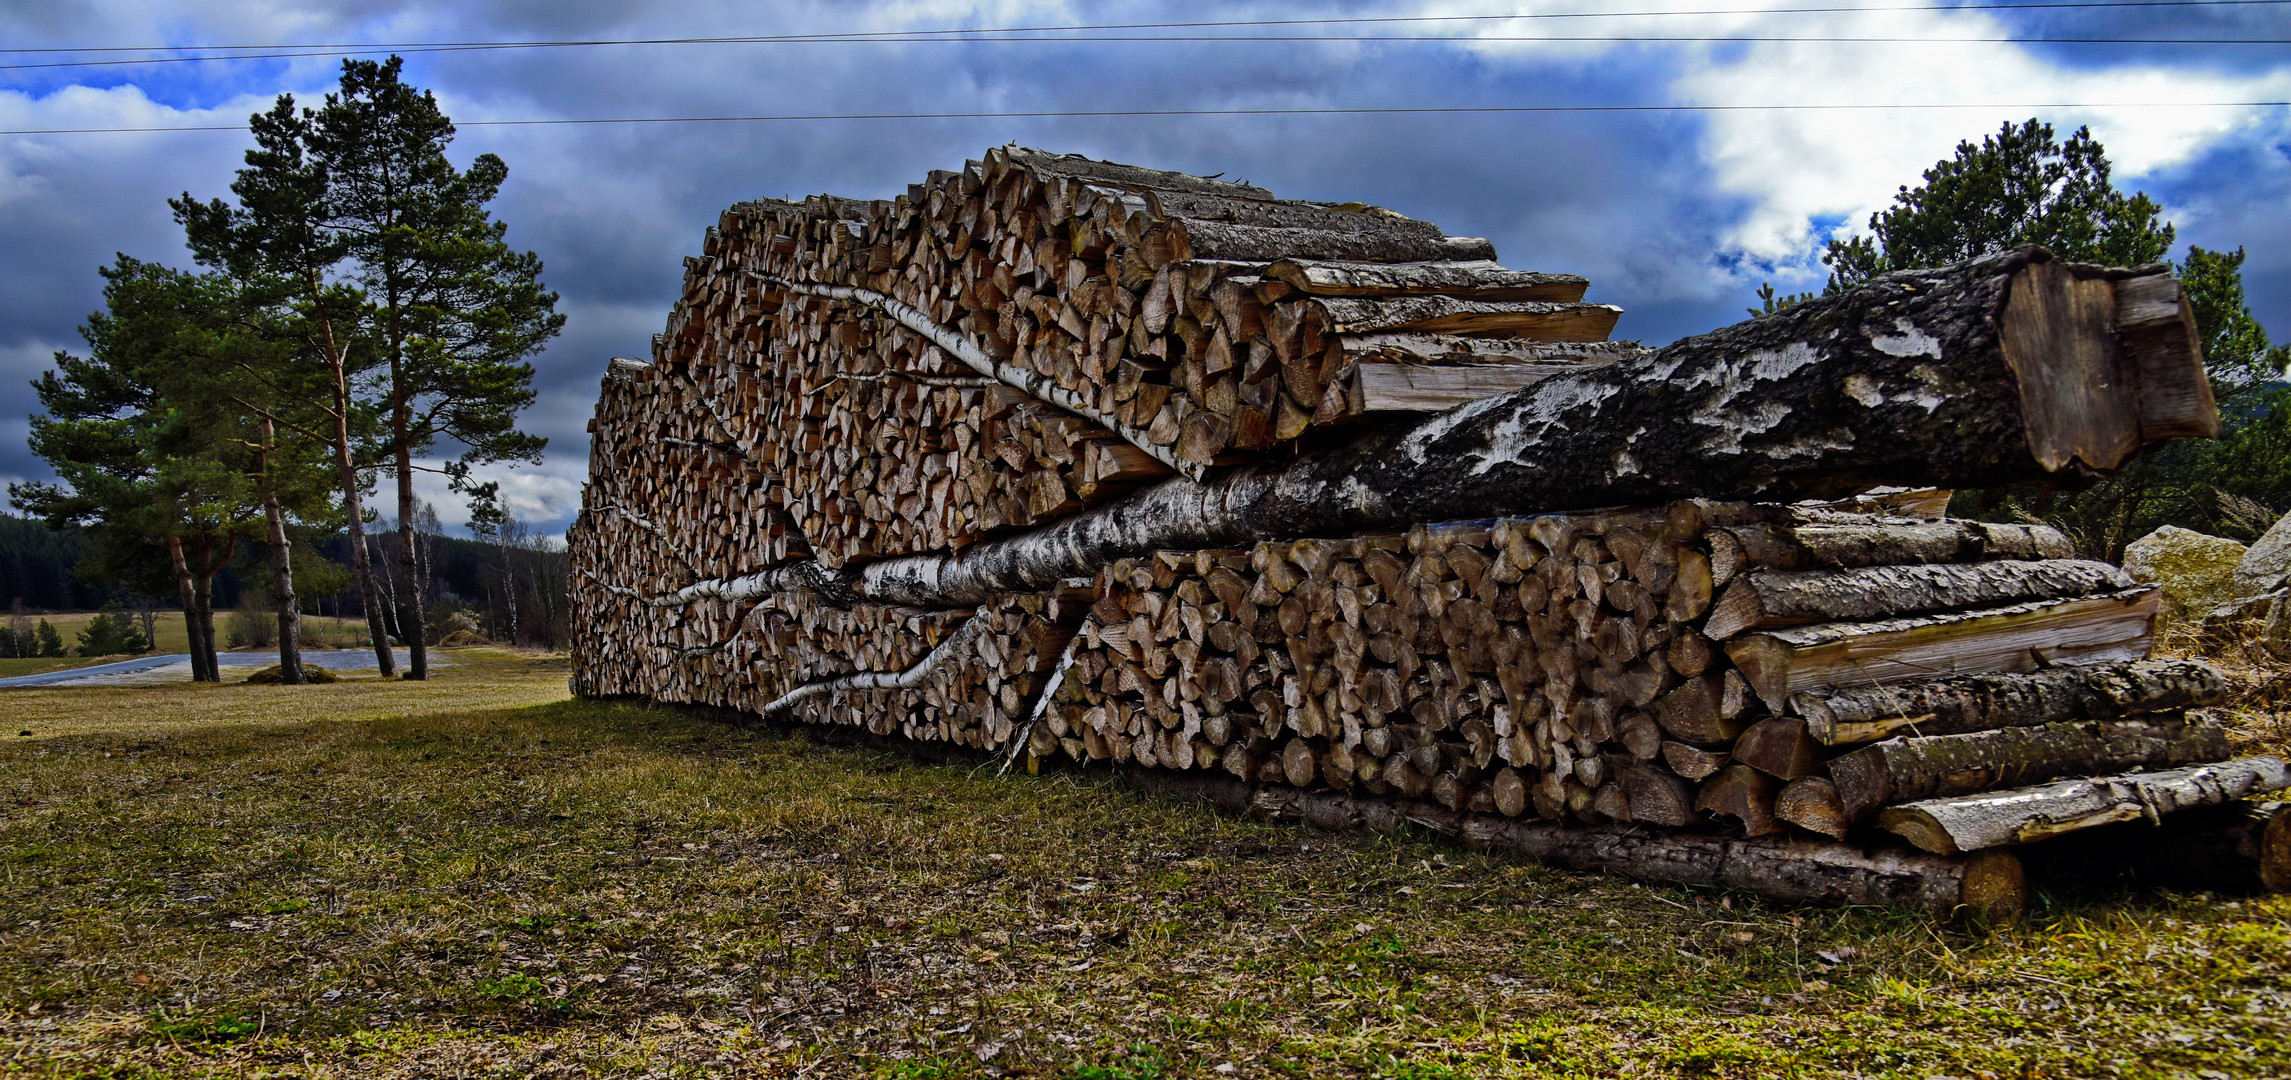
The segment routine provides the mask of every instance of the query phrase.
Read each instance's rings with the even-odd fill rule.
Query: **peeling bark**
[[[2032,439],[2052,437],[2024,424],[2020,388],[1997,343],[2004,295],[2017,274],[2050,259],[2041,249],[2027,249],[1942,269],[1888,274],[1848,293],[1673,344],[1648,356],[1553,379],[1410,424],[1378,430],[1348,447],[1201,480],[1178,478],[1019,537],[974,546],[956,555],[895,558],[847,571],[852,592],[875,601],[965,607],[1004,592],[1039,590],[1120,558],[1160,548],[1209,548],[1285,536],[1349,534],[1414,522],[1664,501],[1685,496],[1782,501],[1833,496],[1875,485],[1984,486],[2050,476],[2031,451]],[[2198,368],[2191,343],[2182,361]]]
[[[2130,588],[2135,583],[2124,571],[2106,563],[2083,560],[2049,560],[1958,564],[1881,566],[1839,571],[1754,571],[1735,580],[1718,600],[1702,630],[1706,637],[1720,641],[1747,630],[1835,620],[1861,621],[2038,599],[2069,597]]]
[[[908,689],[919,685],[941,664],[946,662],[979,633],[990,613],[983,612],[967,620],[921,660],[901,672],[862,672],[804,684],[765,705],[758,711],[767,718],[786,711],[808,698],[840,689]]]

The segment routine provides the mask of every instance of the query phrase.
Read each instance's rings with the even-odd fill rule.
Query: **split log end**
[[[2217,411],[2204,372],[2194,322],[2177,282],[2164,270],[2141,275],[2057,261],[2040,251],[2012,278],[1999,319],[1999,339],[2004,357],[2018,384],[2027,439],[2036,462],[2048,472],[2115,469],[2148,444],[2191,435],[2209,437],[2218,431]]]

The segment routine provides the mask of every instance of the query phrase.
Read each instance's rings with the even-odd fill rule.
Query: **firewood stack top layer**
[[[956,172],[937,172],[896,200],[753,201],[728,209],[687,268],[684,293],[654,348],[654,384],[689,386],[719,414],[711,433],[782,479],[777,498],[811,555],[829,563],[955,549],[985,537],[1050,521],[1170,474],[1289,452],[1373,413],[1432,411],[1643,351],[1608,339],[1621,310],[1584,301],[1585,278],[1501,268],[1490,244],[1370,206],[1281,200],[1258,187],[1006,147]]]
[[[1575,430],[1575,412],[1612,396],[1795,377],[1813,347],[1768,348],[1700,370],[1607,338],[1619,311],[1585,301],[1582,277],[1502,269],[1489,245],[1372,206],[1285,201],[1247,185],[1005,147],[888,200],[757,201],[732,207],[710,231],[650,362],[612,360],[598,408],[583,512],[572,530],[576,692],[683,702],[991,752],[1032,767],[1054,758],[1151,770],[1172,782],[1241,784],[1267,812],[1311,818],[1436,820],[1571,864],[1867,903],[1914,894],[1945,907],[2020,889],[2013,844],[2291,786],[2275,758],[2234,759],[2205,711],[2225,690],[2214,668],[2150,657],[2156,596],[2045,527],[1947,519],[1947,492],[1886,490],[1839,502],[1780,504],[1699,499],[1311,538],[1354,493],[1287,477],[1404,437],[1413,449],[1528,400],[1491,439]],[[2028,412],[2048,355],[2138,365],[2142,389],[2128,444],[2209,430],[2200,369],[2176,343],[2193,323],[2168,276],[2034,261],[1952,299],[1950,340],[2002,351]],[[1874,350],[1920,359],[1915,394],[1849,366],[1836,407],[1939,401],[2003,370],[1942,379],[1943,343],[1900,315],[1924,287],[1894,282]],[[934,576],[968,551],[974,569],[1037,545],[1072,553],[981,590]],[[1275,507],[1244,530],[1159,530],[1190,504],[1257,498]],[[2054,344],[1982,328],[2003,310],[2064,330]],[[1478,403],[1411,428],[1362,421]],[[1854,443],[1823,414],[1806,447]],[[1609,471],[1633,500],[1635,459],[1621,451]],[[1247,546],[1151,551],[1241,534]],[[1981,422],[2021,424],[2009,401]],[[1496,403],[1487,397],[1584,371]],[[2122,459],[2077,445],[2099,469]],[[2049,287],[2074,303],[2021,299]],[[2095,424],[2058,420],[2072,440]]]

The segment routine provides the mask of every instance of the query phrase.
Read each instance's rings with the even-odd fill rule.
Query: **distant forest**
[[[423,538],[430,550],[424,592],[432,607],[430,641],[450,633],[457,613],[476,625],[482,635],[498,642],[514,638],[519,643],[561,648],[567,639],[564,606],[566,565],[564,551],[523,541],[504,549],[492,543],[430,534]],[[139,607],[126,588],[84,580],[78,569],[92,550],[90,539],[77,529],[51,530],[38,520],[0,513],[0,605],[19,603],[29,612],[96,609],[111,601]],[[304,573],[297,555],[300,606],[306,614],[363,616],[358,590],[349,577],[347,540],[337,535],[311,545],[335,573]],[[215,609],[269,609],[264,587],[270,573],[266,549],[250,542],[214,581]],[[397,573],[396,534],[372,537],[377,566],[392,571],[394,589],[407,587]],[[142,597],[162,609],[180,609],[175,596]],[[505,560],[515,587],[513,598],[503,587]],[[162,563],[166,555],[155,546],[152,559]],[[336,588],[320,593],[320,581]]]

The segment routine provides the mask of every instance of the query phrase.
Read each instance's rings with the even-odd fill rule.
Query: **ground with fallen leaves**
[[[1975,929],[1882,910],[1787,909],[1710,891],[1638,886],[1475,854],[1436,840],[1329,834],[1219,814],[1073,774],[995,776],[992,766],[934,764],[663,708],[565,700],[563,660],[471,651],[432,682],[0,691],[13,719],[0,750],[0,1071],[59,1076],[631,1076],[1176,1078],[1745,1076],[2256,1077],[2291,1074],[2291,898],[2115,893],[2046,896],[2019,926]]]

